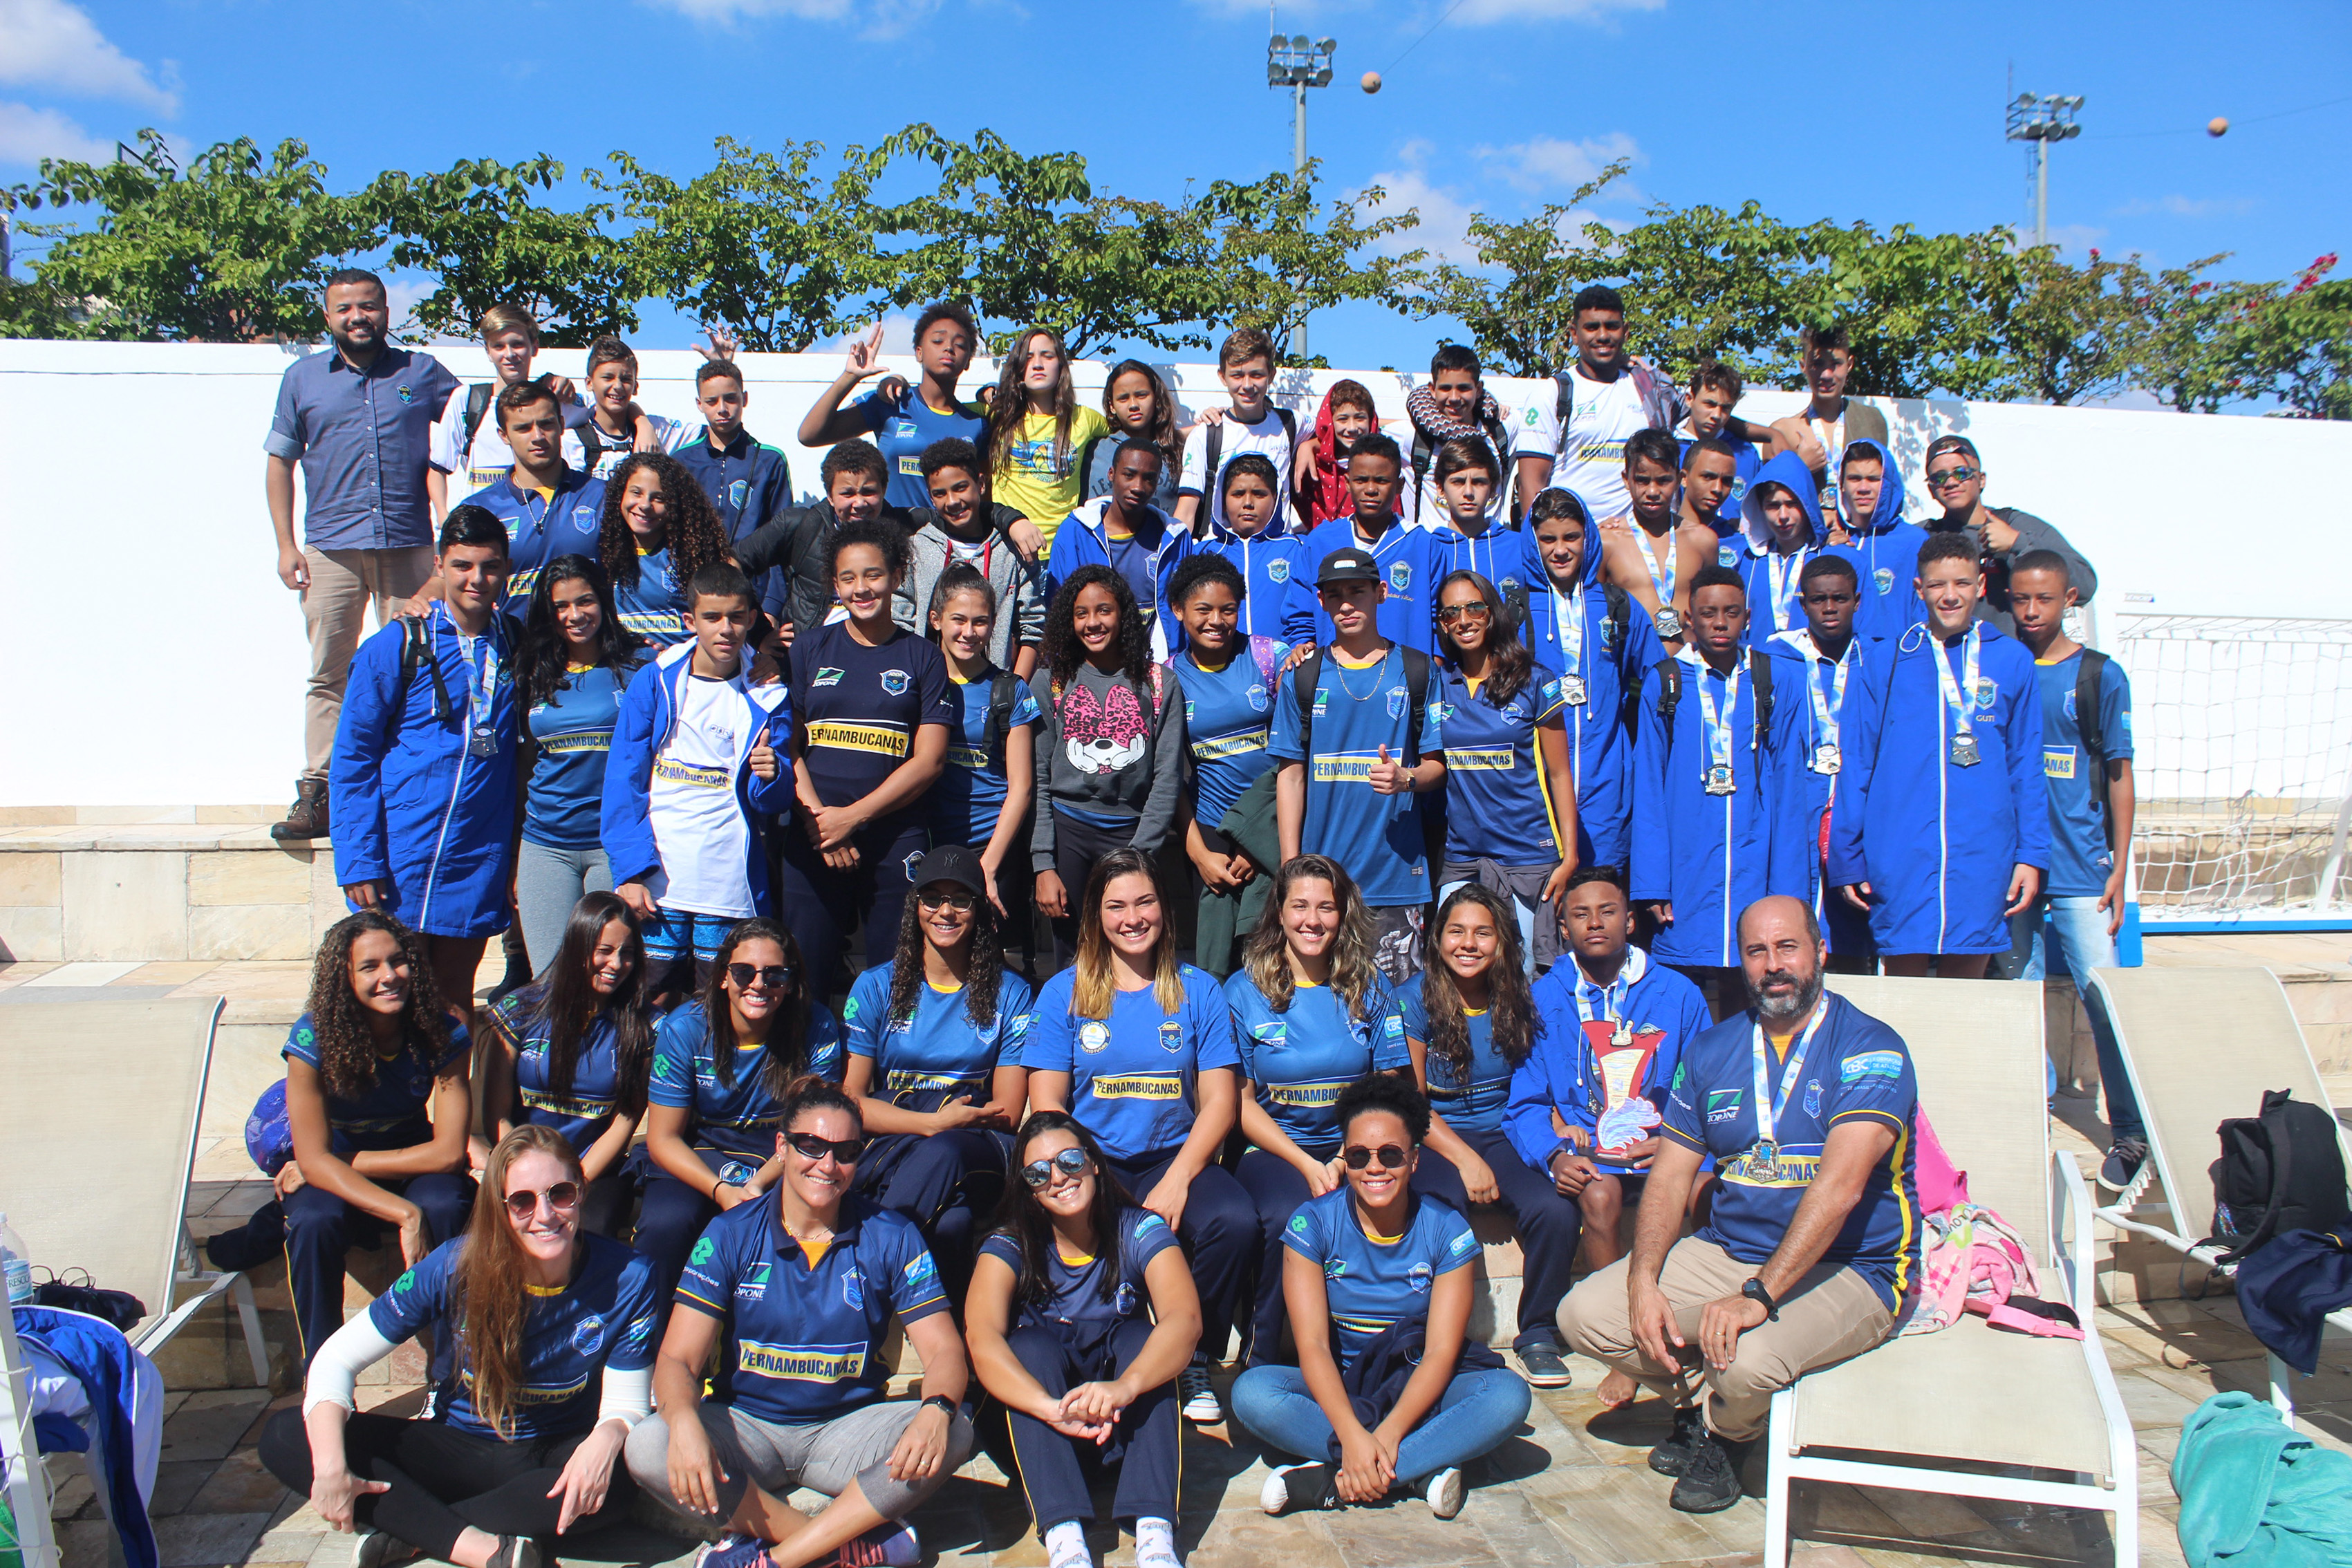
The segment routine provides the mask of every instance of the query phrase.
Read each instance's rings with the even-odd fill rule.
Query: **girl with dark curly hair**
[[[459,1015],[443,1005],[423,939],[388,914],[369,909],[331,926],[317,952],[308,1005],[285,1045],[287,1111],[295,1157],[275,1177],[285,1225],[289,1288],[304,1366],[341,1323],[345,1250],[352,1245],[373,1246],[387,1229],[396,1232],[403,1266],[413,1265],[463,1227],[475,1188],[467,1171],[471,1108],[468,1034]]]
[[[992,1209],[1003,1187],[1008,1137],[1026,1100],[1026,1073],[1016,1063],[1034,994],[1026,980],[1004,968],[1004,941],[977,852],[952,842],[930,850],[910,871],[916,895],[905,904],[895,955],[856,979],[844,1010],[848,1055],[844,1081],[873,1137],[858,1170],[857,1188],[916,1221],[924,1230],[953,1301],[961,1302],[978,1217]]]
[[[672,457],[659,452],[636,452],[622,461],[608,480],[599,530],[598,554],[612,584],[622,626],[645,644],[665,648],[688,639],[687,586],[701,568],[726,559],[728,542],[724,530],[699,482]]]
[[[1181,690],[1165,666],[1152,661],[1150,618],[1122,574],[1108,566],[1089,563],[1062,582],[1045,617],[1041,665],[1031,684],[1045,721],[1037,740],[1031,854],[1038,906],[1054,923],[1056,967],[1068,964],[1076,947],[1076,891],[1086,886],[1097,861],[1115,849],[1129,847],[1154,855],[1177,825],[1183,763],[1184,731]]]

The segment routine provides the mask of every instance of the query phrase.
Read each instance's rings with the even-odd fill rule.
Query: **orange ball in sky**
[[[1367,71],[1361,79],[1362,90],[1368,94],[1377,94],[1382,86],[1382,79],[1377,71]]]
[[[2230,127],[2230,122],[2226,117],[2216,117],[2210,121],[2207,129],[2210,135],[2218,138],[2226,133]]]

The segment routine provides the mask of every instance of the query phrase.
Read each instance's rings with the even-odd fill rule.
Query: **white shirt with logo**
[[[1554,463],[1547,486],[1563,488],[1581,497],[1600,521],[1631,511],[1630,497],[1624,482],[1624,447],[1629,437],[1648,426],[1649,421],[1630,368],[1607,384],[1589,380],[1578,366],[1570,370],[1570,382],[1573,400],[1565,440],[1558,426],[1556,398],[1534,400],[1518,420],[1517,455],[1546,457]]]

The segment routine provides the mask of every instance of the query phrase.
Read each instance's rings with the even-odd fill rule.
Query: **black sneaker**
[[[1337,1506],[1334,1466],[1310,1463],[1280,1468],[1272,1472],[1261,1488],[1260,1505],[1265,1513],[1277,1516],[1295,1510],[1327,1510]]]
[[[1709,1440],[1696,1406],[1674,1409],[1672,1433],[1665,1441],[1653,1448],[1648,1458],[1649,1467],[1656,1473],[1678,1478],[1685,1473],[1696,1450]]]
[[[1747,1444],[1731,1444],[1707,1434],[1691,1450],[1687,1466],[1676,1480],[1670,1498],[1670,1506],[1680,1512],[1711,1513],[1729,1508],[1739,1500],[1743,1490],[1738,1470]]]
[[[1516,1349],[1523,1378],[1531,1387],[1541,1389],[1565,1388],[1572,1384],[1572,1374],[1559,1346],[1549,1341],[1538,1341]]]
[[[2115,1139],[2097,1175],[2098,1184],[2105,1189],[2120,1193],[2127,1189],[2137,1174],[2147,1157],[2147,1146],[2144,1139],[2126,1137]]]

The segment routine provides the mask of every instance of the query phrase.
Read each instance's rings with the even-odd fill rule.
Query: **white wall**
[[[300,694],[308,666],[299,606],[277,580],[260,449],[279,378],[293,352],[272,347],[0,342],[0,422],[20,456],[0,503],[0,637],[7,654],[9,745],[0,751],[0,805],[247,804],[285,799],[300,763]],[[1926,443],[1947,429],[1968,433],[1984,454],[1994,504],[2021,506],[2055,522],[2100,570],[2100,640],[2127,610],[2229,615],[2344,616],[2341,541],[2351,515],[2339,477],[2352,471],[2352,424],[1902,400],[1887,406],[1907,485],[1916,491]],[[820,456],[790,440],[802,411],[840,363],[832,355],[746,355],[752,430],[793,453],[795,481],[812,489]],[[1308,416],[1324,385],[1350,374],[1372,389],[1384,420],[1402,421],[1406,380],[1376,372],[1287,373],[1277,391]],[[643,401],[655,411],[688,416],[698,354],[677,350],[646,353]],[[1196,408],[1218,397],[1212,368],[1173,366],[1181,396]],[[1801,395],[1757,391],[1739,412],[1764,418],[1795,411]],[[462,377],[488,375],[478,349],[433,349]],[[1551,396],[1549,384],[1496,380],[1499,397]],[[584,354],[554,350],[541,365],[578,375]],[[2225,569],[2213,541],[2243,542]],[[1097,390],[1103,367],[1087,365],[1081,385]]]

